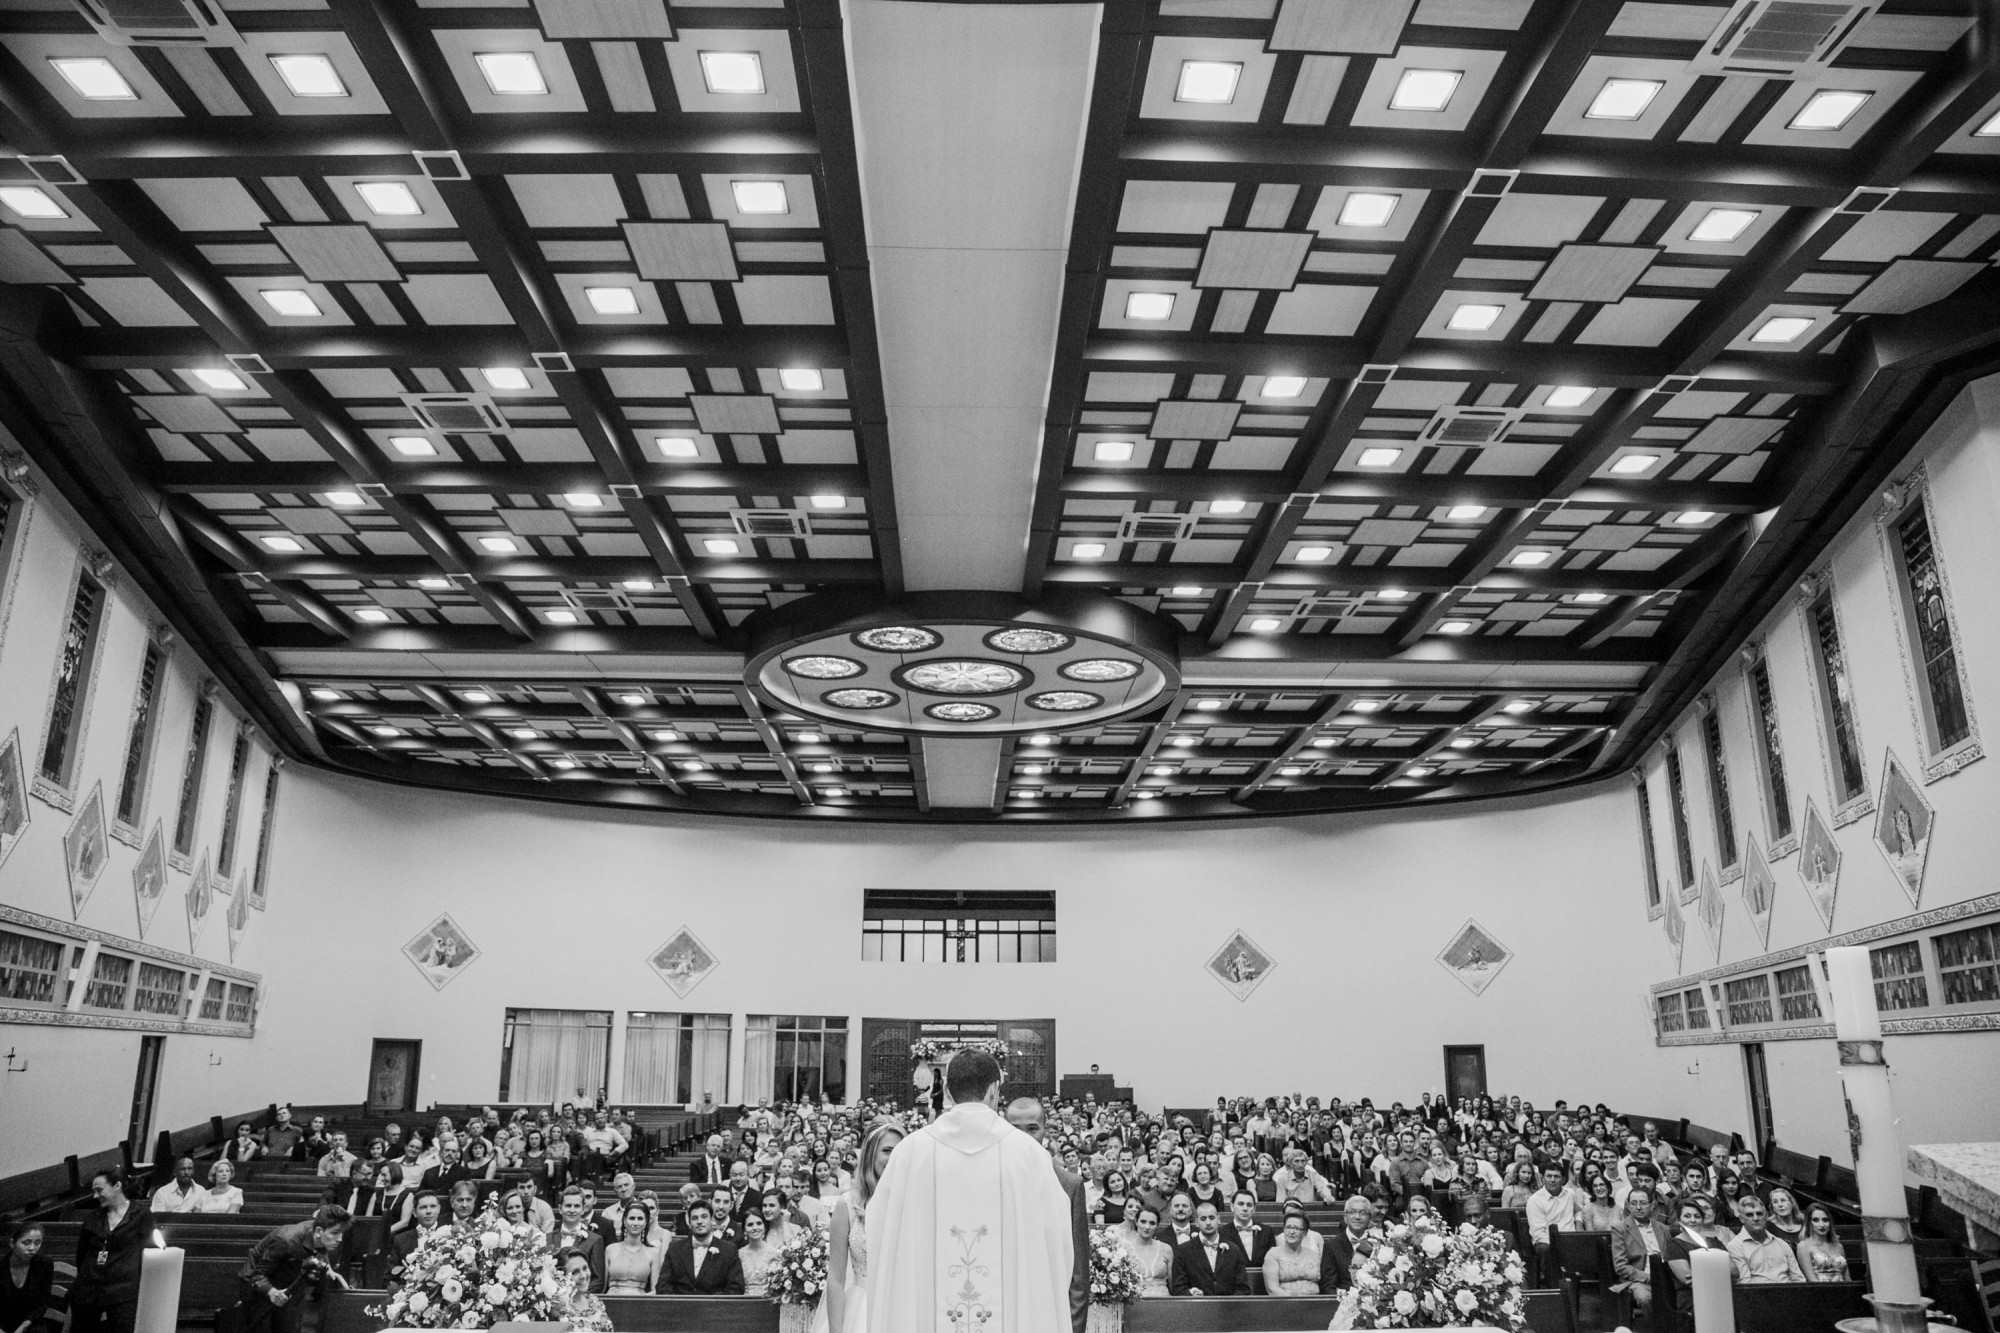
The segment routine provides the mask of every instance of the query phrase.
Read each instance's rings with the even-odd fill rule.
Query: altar
[[[1967,1244],[1987,1257],[2000,1255],[2000,1142],[1973,1143],[1911,1145],[1907,1151],[1906,1166],[1916,1178],[1935,1189],[1942,1200],[1966,1219]]]

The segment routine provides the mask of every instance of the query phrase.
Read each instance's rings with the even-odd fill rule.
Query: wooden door
[[[407,1113],[415,1111],[421,1047],[421,1041],[376,1039],[371,1053],[367,1102],[370,1113]]]
[[[1444,1046],[1446,1096],[1454,1106],[1461,1098],[1476,1098],[1487,1093],[1487,1080],[1484,1045]]]

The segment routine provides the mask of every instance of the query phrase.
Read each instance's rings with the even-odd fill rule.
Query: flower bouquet
[[[1353,1284],[1332,1326],[1336,1329],[1487,1327],[1516,1331],[1525,1327],[1524,1268],[1503,1234],[1490,1227],[1459,1226],[1455,1231],[1429,1218],[1372,1231],[1373,1247],[1365,1256],[1357,1252],[1353,1268]]]
[[[1088,1328],[1106,1333],[1122,1328],[1123,1307],[1138,1299],[1141,1293],[1142,1279],[1141,1271],[1133,1254],[1103,1226],[1096,1226],[1090,1231]]]
[[[565,1322],[572,1328],[609,1333],[611,1326],[601,1304],[563,1279],[544,1234],[531,1224],[508,1224],[490,1200],[483,1212],[464,1227],[442,1226],[422,1235],[404,1265],[404,1282],[386,1304],[366,1310],[396,1327],[479,1330],[510,1321]]]
[[[798,1231],[787,1240],[767,1270],[769,1298],[780,1306],[780,1330],[804,1329],[810,1324],[813,1311],[823,1296],[827,1285],[830,1253],[829,1231],[823,1226],[816,1225],[808,1229]]]

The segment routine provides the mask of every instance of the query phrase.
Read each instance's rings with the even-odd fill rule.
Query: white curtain
[[[776,1052],[775,1018],[771,1016],[747,1016],[743,1099],[744,1105],[754,1105],[773,1096]]]
[[[727,1097],[730,1029],[730,1018],[726,1015],[693,1015],[693,1028],[689,1035],[691,1050],[689,1085],[681,1090],[681,1100],[691,1105],[700,1103],[704,1094],[712,1093],[716,1104],[721,1105]]]
[[[508,1096],[514,1102],[555,1102],[593,1098],[605,1082],[609,1015],[597,1012],[529,1009],[516,1010]]]
[[[679,1015],[670,1014],[633,1014],[628,1017],[621,1102],[661,1104],[683,1101],[675,1085],[680,1045]]]

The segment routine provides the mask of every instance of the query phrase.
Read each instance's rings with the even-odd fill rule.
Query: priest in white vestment
[[[1069,1333],[1071,1264],[1089,1260],[1074,1253],[1069,1203],[1044,1147],[1008,1124],[997,1113],[1001,1072],[993,1057],[965,1049],[955,1053],[946,1070],[947,1110],[933,1123],[897,1144],[868,1209],[867,1333]]]

